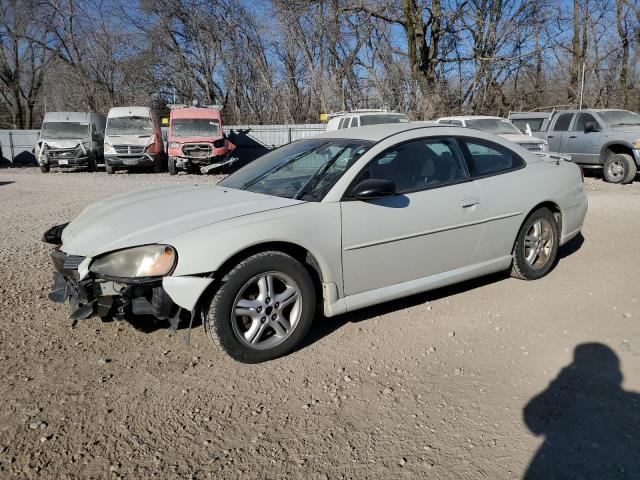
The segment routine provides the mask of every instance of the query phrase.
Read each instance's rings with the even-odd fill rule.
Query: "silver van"
[[[49,112],[45,115],[35,150],[37,161],[43,174],[49,172],[51,167],[66,167],[87,166],[90,171],[96,171],[98,162],[102,162],[104,157],[103,152],[103,146],[106,118],[103,114],[92,112]]]

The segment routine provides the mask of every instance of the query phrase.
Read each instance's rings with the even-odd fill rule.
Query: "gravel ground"
[[[512,479],[561,465],[569,479],[569,458],[600,473],[579,478],[638,478],[640,400],[630,392],[640,391],[640,248],[640,182],[625,186],[612,185],[587,177],[590,204],[583,238],[563,248],[560,263],[548,277],[531,283],[498,275],[315,323],[306,346],[285,358],[259,365],[236,364],[208,342],[201,327],[193,330],[189,347],[183,342],[184,330],[171,337],[166,329],[148,329],[125,322],[104,323],[93,317],[71,330],[67,307],[46,300],[51,277],[50,246],[39,242],[45,228],[69,220],[92,200],[149,186],[214,182],[219,178],[187,175],[64,172],[43,175],[34,168],[0,169],[0,381],[0,477],[37,478],[291,478],[332,479],[473,478]],[[584,437],[608,465],[604,476],[592,456],[580,453]],[[597,341],[578,350],[573,363],[576,345]],[[530,400],[545,391],[525,412]],[[620,386],[617,359],[624,378]]]

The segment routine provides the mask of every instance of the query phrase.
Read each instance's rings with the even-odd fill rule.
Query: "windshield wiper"
[[[324,176],[328,169],[333,165],[346,149],[350,147],[350,145],[347,145],[336,153],[327,163],[320,168],[318,170],[298,191],[294,197],[294,199],[301,199],[304,194],[306,194],[309,187],[315,187]]]

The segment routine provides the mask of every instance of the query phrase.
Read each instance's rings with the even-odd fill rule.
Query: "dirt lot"
[[[554,471],[571,472],[570,462],[593,473],[579,478],[639,478],[640,397],[629,392],[640,392],[640,181],[625,187],[587,178],[590,203],[583,240],[564,247],[558,267],[542,281],[524,282],[499,275],[316,323],[305,347],[283,359],[253,366],[237,364],[209,344],[201,327],[193,330],[191,346],[183,344],[184,330],[171,337],[166,329],[145,330],[125,322],[103,323],[95,317],[71,329],[66,307],[51,303],[46,298],[51,278],[50,247],[40,242],[41,233],[52,224],[68,221],[93,199],[153,185],[214,182],[216,177],[67,172],[44,175],[32,168],[0,170],[0,441],[0,477],[37,478],[115,477],[136,478],[295,478],[326,479],[475,478],[508,479]],[[525,413],[522,409],[537,395],[547,390]],[[546,437],[548,442],[534,463],[530,464]],[[574,349],[584,342],[598,342],[579,348],[573,365]],[[624,378],[620,387],[617,360]]]

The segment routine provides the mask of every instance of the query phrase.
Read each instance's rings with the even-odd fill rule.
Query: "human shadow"
[[[623,390],[621,384],[623,378],[618,357],[609,347],[599,343],[584,343],[575,348],[573,362],[562,370],[545,391],[534,398],[524,407],[523,414],[526,425],[535,435],[544,435],[545,441],[533,458],[524,476],[524,480],[577,480],[640,479],[640,394]]]

